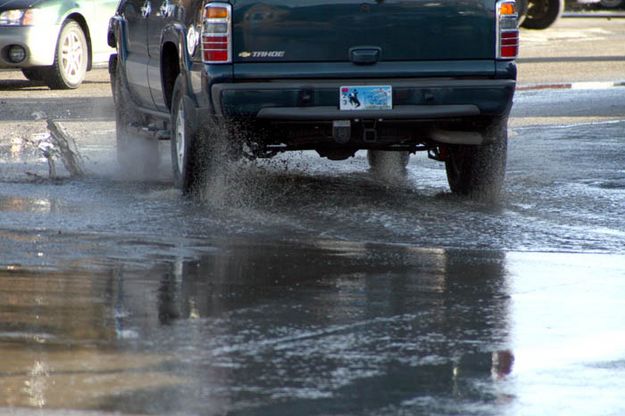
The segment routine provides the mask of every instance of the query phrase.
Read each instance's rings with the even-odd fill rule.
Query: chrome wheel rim
[[[60,53],[61,57],[60,61],[61,69],[68,83],[73,84],[77,84],[82,81],[85,61],[85,55],[84,46],[80,34],[75,30],[69,30],[61,41]]]
[[[186,139],[184,107],[182,99],[179,104],[176,119],[175,133],[176,147],[176,157],[178,174],[182,176],[184,163],[185,153],[185,143]]]

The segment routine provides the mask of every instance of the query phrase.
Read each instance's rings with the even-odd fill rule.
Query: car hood
[[[20,9],[29,8],[37,5],[46,1],[47,0],[0,0],[0,10],[16,9]]]

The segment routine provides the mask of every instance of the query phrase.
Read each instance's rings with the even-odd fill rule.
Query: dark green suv
[[[507,121],[515,89],[518,43],[517,14],[514,0],[461,0],[426,2],[419,0],[349,0],[335,1],[235,0],[228,2],[189,0],[122,0],[109,26],[109,44],[118,50],[109,64],[117,111],[118,154],[120,163],[127,168],[149,170],[158,155],[155,145],[158,139],[171,138],[172,161],[176,184],[185,192],[191,192],[204,182],[219,163],[242,157],[268,157],[290,150],[314,150],[333,161],[345,159],[366,148],[369,162],[374,171],[384,164],[398,171],[405,169],[409,154],[424,150],[433,158],[444,162],[452,192],[465,195],[497,196],[501,189],[506,165]]]

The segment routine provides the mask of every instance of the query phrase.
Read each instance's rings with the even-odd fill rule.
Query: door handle
[[[350,60],[355,64],[360,65],[368,65],[377,63],[379,59],[381,52],[381,48],[377,47],[355,47],[349,49]]]

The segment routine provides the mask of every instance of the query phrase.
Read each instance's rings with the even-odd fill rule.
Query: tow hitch
[[[348,143],[351,137],[351,120],[334,120],[333,123],[333,128],[332,132],[335,142],[339,144],[344,144]]]

